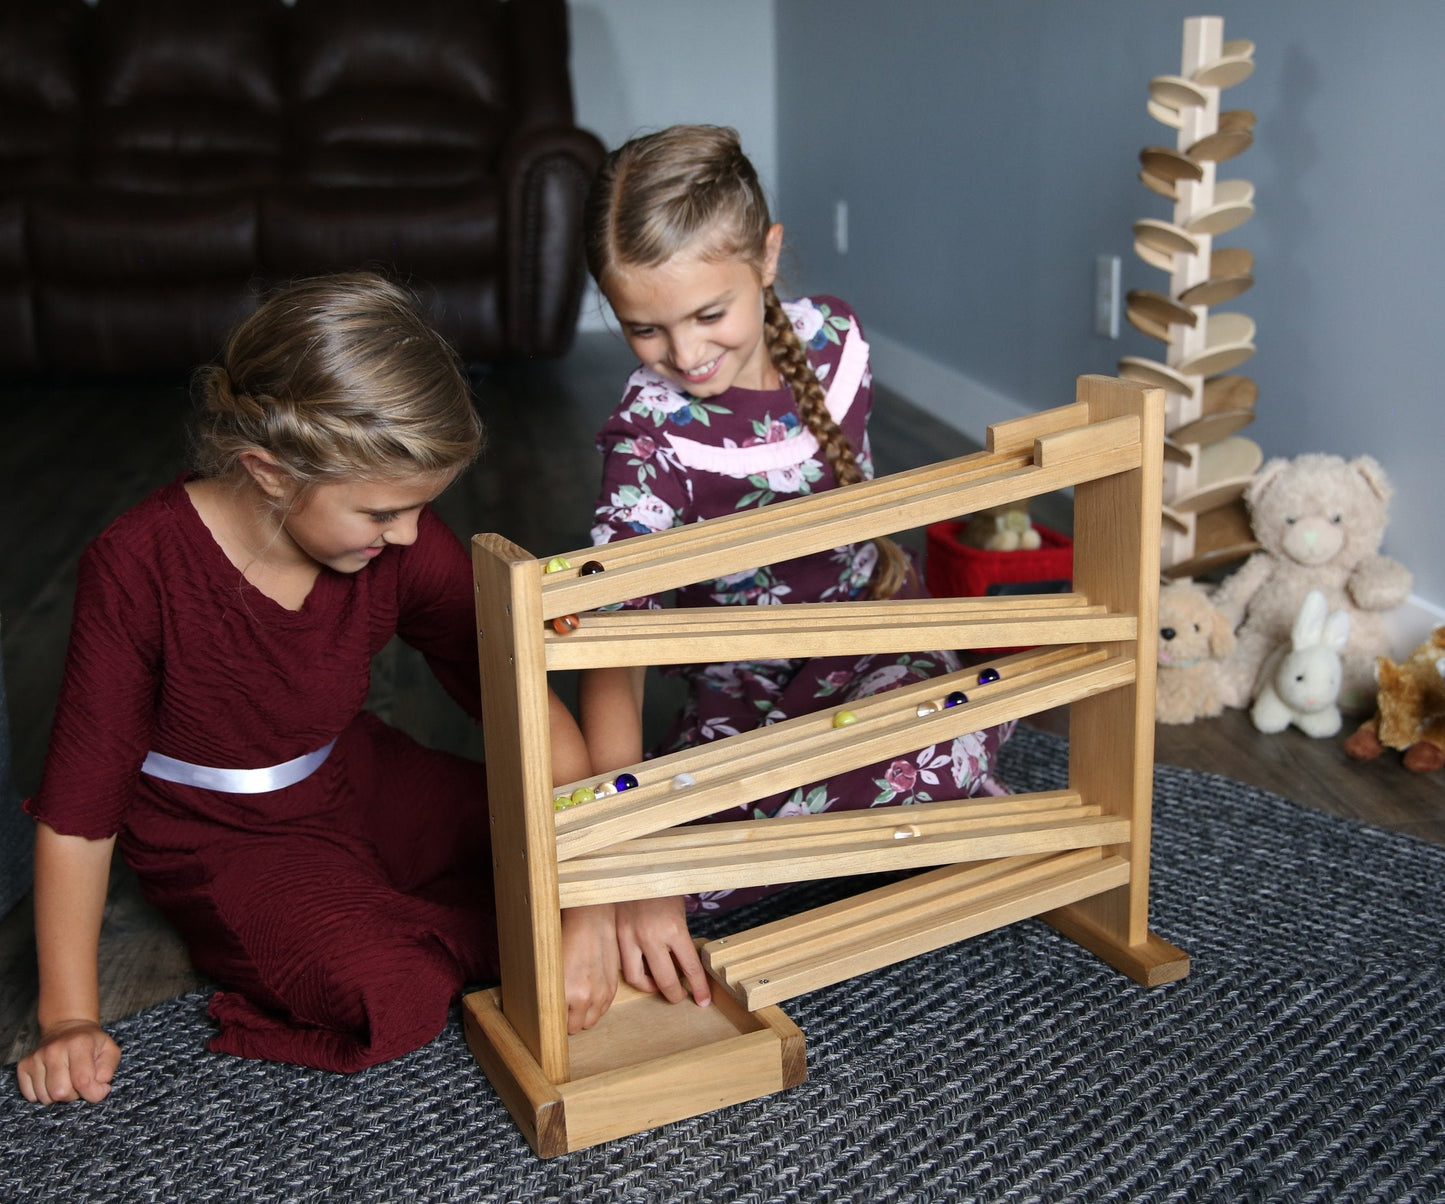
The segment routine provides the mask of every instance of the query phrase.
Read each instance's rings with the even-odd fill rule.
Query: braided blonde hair
[[[742,151],[736,131],[725,126],[679,125],[629,141],[608,156],[592,185],[586,208],[585,249],[589,270],[605,294],[612,273],[619,267],[655,267],[687,249],[709,260],[740,259],[752,265],[762,280],[771,218],[755,169]],[[771,283],[765,287],[764,334],[771,362],[792,392],[800,419],[818,441],[840,487],[863,479],[853,447],[826,407],[824,391]],[[905,585],[910,569],[908,558],[891,538],[873,540],[879,554],[870,589],[875,598],[889,598]]]
[[[383,479],[462,468],[479,454],[484,434],[455,351],[421,318],[411,294],[376,274],[363,271],[299,281],[272,295],[233,331],[219,363],[200,370],[196,379],[195,465],[204,477],[227,477],[241,471],[241,453],[258,448],[267,452],[304,489],[347,479]]]

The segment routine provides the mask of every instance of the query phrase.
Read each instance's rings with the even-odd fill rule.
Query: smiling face
[[[775,224],[768,233],[764,262],[759,267],[737,257],[711,259],[686,250],[655,266],[620,266],[608,275],[605,292],[630,346],[643,364],[696,397],[714,397],[735,386],[752,389],[774,388],[780,383],[765,340],[763,290],[774,281],[783,228]]]
[[[284,514],[278,538],[300,557],[338,572],[353,573],[367,566],[389,546],[407,546],[416,541],[421,508],[440,494],[452,481],[456,472],[449,470],[375,481],[359,480],[316,485],[307,491]]]

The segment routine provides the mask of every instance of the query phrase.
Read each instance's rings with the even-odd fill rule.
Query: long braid
[[[864,478],[848,438],[827,409],[825,392],[809,362],[802,344],[773,287],[769,285],[764,291],[765,303],[764,325],[767,345],[773,365],[792,392],[800,418],[818,441],[833,471],[838,485],[845,486],[859,483]],[[872,541],[879,556],[873,572],[871,593],[874,598],[884,599],[894,596],[906,583],[910,570],[908,558],[892,539],[881,537]]]

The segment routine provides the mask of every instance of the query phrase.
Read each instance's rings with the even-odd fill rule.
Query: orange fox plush
[[[1387,747],[1404,752],[1404,766],[1415,772],[1432,772],[1445,766],[1445,624],[1435,628],[1430,637],[1414,650],[1408,659],[1399,665],[1384,656],[1377,659],[1377,713],[1346,740],[1345,751],[1355,759],[1364,760],[1377,756]]]

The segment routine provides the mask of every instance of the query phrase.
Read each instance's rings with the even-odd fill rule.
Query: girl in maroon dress
[[[221,364],[200,376],[199,473],[173,481],[114,522],[83,554],[65,676],[40,791],[26,805],[36,820],[35,882],[41,1045],[18,1064],[19,1086],[30,1100],[101,1099],[108,1093],[121,1053],[99,1024],[97,946],[112,850],[118,844],[148,899],[178,928],[198,969],[221,986],[211,1002],[216,1050],[346,1072],[403,1054],[435,1037],[464,981],[497,974],[486,788],[482,765],[423,747],[365,712],[370,660],[396,634],[421,651],[442,684],[473,716],[481,716],[468,553],[428,506],[477,454],[482,432],[452,350],[418,317],[406,292],[366,273],[300,283],[272,297],[234,333]],[[586,776],[591,769],[572,715],[552,698],[554,767],[560,781]]]
[[[872,477],[867,425],[873,397],[866,345],[852,310],[831,296],[781,303],[774,288],[783,230],[771,221],[757,177],[732,130],[684,125],[634,140],[609,156],[592,188],[587,229],[588,264],[640,363],[598,441],[605,460],[593,538],[599,543],[705,520]],[[937,652],[683,666],[677,669],[688,686],[687,702],[659,752],[670,752],[960,669],[954,652]],[[1005,793],[991,772],[999,745],[1012,728],[1005,724],[716,814],[712,820],[789,815]],[[678,606],[773,604],[918,596],[922,588],[912,563],[893,541],[881,538],[679,589]],[[760,897],[763,888],[599,907],[588,916],[600,932],[615,929],[623,975],[637,988],[706,1001],[709,988],[686,927],[685,912],[721,910]],[[581,685],[581,720],[596,773],[641,760],[641,674],[616,668],[585,673]],[[637,599],[630,606],[657,606],[656,599]]]

